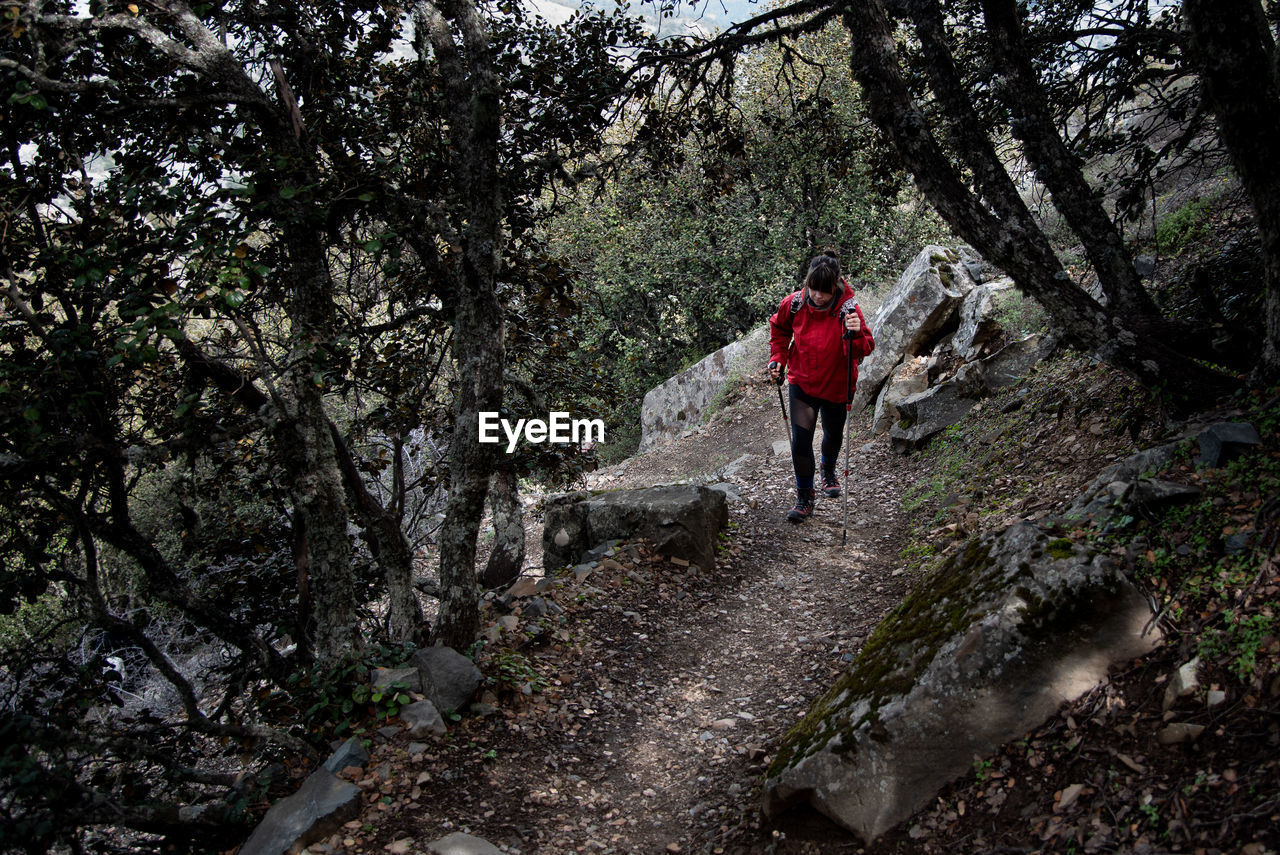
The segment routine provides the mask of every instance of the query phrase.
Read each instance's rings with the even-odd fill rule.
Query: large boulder
[[[1002,326],[992,317],[995,306],[994,296],[1013,287],[1012,280],[1003,279],[977,286],[966,295],[958,310],[959,326],[951,338],[952,351],[965,361],[973,361],[981,357],[987,345],[1002,333]]]
[[[728,519],[727,501],[724,492],[696,485],[675,485],[593,493],[583,491],[551,497],[546,502],[543,540],[544,566],[548,571],[579,563],[586,552],[606,541],[648,539],[659,553],[687,560],[703,569],[714,569],[716,538]]]
[[[860,365],[858,386],[853,403],[854,409],[861,409],[873,400],[892,371],[905,357],[917,355],[932,346],[946,325],[952,322],[957,308],[963,299],[976,285],[970,272],[956,251],[938,246],[926,246],[902,274],[869,323],[876,340],[876,350]]]
[[[973,366],[965,365],[951,381],[930,388],[926,391],[900,400],[896,405],[901,418],[890,429],[891,446],[894,450],[904,453],[923,446],[929,439],[962,419],[980,400],[982,389]]]
[[[642,435],[638,451],[643,452],[664,440],[679,436],[682,432],[702,422],[708,410],[733,377],[764,371],[769,355],[769,326],[765,324],[742,338],[709,355],[688,369],[670,378],[646,393],[642,405],[641,415]]]
[[[1015,384],[1035,366],[1043,357],[1046,345],[1040,336],[1034,334],[1010,343],[996,352],[978,361],[981,383],[984,389],[990,392]]]
[[[766,779],[765,810],[773,816],[802,799],[869,843],[931,801],[944,784],[971,771],[973,761],[1040,725],[1064,703],[1074,700],[1104,679],[1110,666],[1147,653],[1159,639],[1145,632],[1152,614],[1143,596],[1115,569],[1108,558],[1064,539],[1054,539],[1034,525],[1022,523],[996,534],[974,538],[927,577],[873,632],[848,671],[784,739]]]
[[[902,418],[898,406],[903,400],[922,394],[929,389],[929,377],[930,357],[907,357],[894,368],[884,385],[877,399],[872,425],[872,433],[880,434],[888,430]]]

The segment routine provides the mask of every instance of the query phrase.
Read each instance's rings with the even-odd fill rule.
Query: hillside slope
[[[759,817],[759,783],[774,746],[852,657],[875,624],[900,598],[931,556],[955,547],[967,532],[1044,516],[1078,493],[1103,466],[1166,434],[1145,397],[1108,370],[1069,355],[1037,370],[1026,382],[989,401],[924,454],[902,458],[854,427],[847,547],[841,548],[842,503],[823,500],[813,520],[795,528],[782,520],[792,498],[789,457],[772,455],[772,444],[786,435],[773,386],[750,380],[704,425],[679,440],[592,475],[591,486],[617,488],[687,480],[728,480],[743,498],[731,506],[731,535],[715,572],[697,573],[640,549],[622,550],[582,580],[567,572],[543,583],[542,597],[554,604],[545,617],[517,598],[510,613],[491,602],[490,620],[505,622],[476,656],[491,683],[479,713],[461,718],[442,742],[415,745],[398,735],[378,744],[366,786],[369,806],[364,817],[312,852],[413,852],[452,830],[466,830],[514,852],[856,852],[864,847],[820,817],[799,813],[769,827]],[[1211,782],[1267,781],[1275,794],[1275,698],[1246,708],[1243,692],[1231,696],[1239,708],[1271,710],[1213,750],[1220,759],[1208,773],[1195,763],[1198,746],[1153,746],[1162,715],[1159,684],[1186,659],[1172,646],[1092,694],[995,758],[976,758],[974,779],[955,783],[938,804],[866,851],[1194,851],[1196,830],[1206,836],[1202,851],[1235,851],[1258,836],[1273,847],[1275,801],[1248,801],[1248,818],[1223,817],[1217,845],[1195,823],[1218,808]],[[1115,799],[1100,797],[1099,776],[1119,783]],[[1244,737],[1262,741],[1245,752]]]

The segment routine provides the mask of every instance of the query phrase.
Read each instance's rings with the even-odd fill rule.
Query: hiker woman
[[[838,261],[829,253],[812,258],[801,290],[786,297],[770,320],[771,334],[770,377],[780,384],[783,370],[788,370],[792,456],[798,499],[786,519],[797,524],[812,516],[815,496],[815,464],[813,442],[819,415],[823,426],[823,438],[820,446],[822,489],[825,497],[839,498],[841,487],[835,471],[842,442],[848,403],[856,386],[857,361],[873,352],[874,340],[848,283],[842,278]]]

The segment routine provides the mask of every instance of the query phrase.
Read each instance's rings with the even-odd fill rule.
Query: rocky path
[[[814,518],[798,527],[783,520],[793,498],[789,455],[775,456],[771,445],[785,436],[771,387],[761,387],[721,413],[706,429],[592,476],[591,486],[623,487],[706,479],[733,463],[726,478],[742,496],[729,506],[733,539],[714,572],[697,572],[633,548],[605,561],[587,579],[566,581],[547,593],[564,612],[551,643],[527,644],[499,661],[531,678],[526,694],[494,686],[492,714],[462,719],[442,744],[408,744],[396,737],[378,747],[366,786],[371,804],[363,818],[311,852],[414,852],[451,831],[464,830],[513,852],[716,853],[855,851],[851,837],[814,823],[764,832],[759,814],[762,775],[779,740],[826,688],[886,611],[899,601],[909,581],[899,568],[906,523],[899,502],[919,466],[854,433],[848,543],[842,548],[842,502],[821,500]]]
[[[812,521],[796,527],[782,519],[793,497],[789,457],[771,452],[782,421],[767,398],[745,402],[722,416],[705,434],[686,437],[676,456],[657,454],[667,469],[714,459],[718,448],[745,449],[729,477],[743,498],[730,509],[737,527],[734,552],[700,593],[703,603],[690,614],[655,618],[647,628],[645,659],[633,662],[620,686],[646,685],[643,697],[653,704],[643,723],[616,743],[623,765],[599,786],[627,820],[626,833],[610,843],[619,851],[759,851],[776,842],[758,833],[758,785],[774,745],[827,687],[885,612],[901,598],[907,579],[897,568],[905,524],[899,503],[907,482],[902,459],[891,456],[883,443],[869,444],[855,434],[851,466],[856,472],[850,504],[847,544],[842,547],[842,501],[822,500]],[[663,480],[637,459],[620,479],[635,485]],[[625,697],[642,700],[634,689],[623,689]]]

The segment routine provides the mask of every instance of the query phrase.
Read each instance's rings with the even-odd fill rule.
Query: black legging
[[[813,443],[818,415],[821,415],[823,434],[821,446],[821,456],[825,468],[834,471],[842,445],[846,414],[845,405],[823,400],[804,393],[795,385],[789,385],[792,434],[791,450],[797,489],[814,489],[815,460],[813,450]]]

